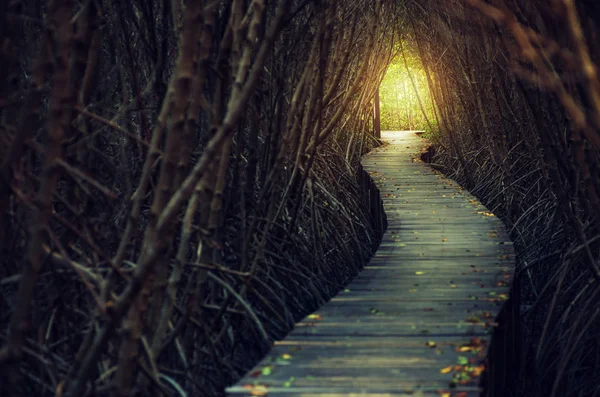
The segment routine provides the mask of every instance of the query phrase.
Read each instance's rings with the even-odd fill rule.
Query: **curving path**
[[[378,251],[361,273],[342,291],[319,310],[303,319],[284,340],[276,342],[270,354],[237,384],[227,390],[230,395],[254,395],[319,396],[364,395],[468,397],[481,395],[480,387],[495,321],[507,299],[513,274],[514,255],[513,248],[502,223],[466,191],[425,164],[412,159],[426,144],[412,132],[383,132],[383,139],[389,143],[364,157],[363,165],[376,182],[381,194],[388,220],[388,227]]]

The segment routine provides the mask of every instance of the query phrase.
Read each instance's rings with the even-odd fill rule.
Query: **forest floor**
[[[513,273],[514,253],[512,244],[501,221],[488,211],[477,199],[418,159],[427,142],[412,132],[383,132],[384,145],[364,157],[362,163],[379,187],[388,221],[388,227],[377,253],[354,280],[319,310],[303,319],[285,339],[277,342],[269,354],[236,385],[227,390],[230,395],[318,395],[379,394],[460,397],[479,396],[495,320],[508,296]]]

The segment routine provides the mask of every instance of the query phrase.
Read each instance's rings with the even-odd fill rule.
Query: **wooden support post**
[[[379,87],[376,91],[374,101],[374,113],[373,120],[374,132],[374,136],[377,138],[381,138],[381,127],[380,110],[380,106]]]

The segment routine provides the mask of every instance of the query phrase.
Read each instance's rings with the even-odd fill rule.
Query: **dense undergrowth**
[[[371,134],[373,97],[403,37],[415,45],[435,104],[431,122],[438,129],[436,162],[504,219],[516,244],[522,303],[522,359],[513,365],[520,381],[512,390],[513,396],[593,396],[599,393],[599,212],[600,85],[597,75],[599,2],[558,0],[287,1],[241,0],[224,1],[13,0],[0,3],[0,385],[3,395],[146,395],[151,389],[165,394],[214,395],[252,365],[273,338],[283,336],[293,321],[336,292],[366,261],[382,229],[378,203],[357,162],[376,143]]]
[[[433,78],[428,82],[436,105],[439,133],[432,137],[436,142],[436,155],[433,160],[445,173],[463,184],[506,223],[518,252],[517,274],[520,281],[521,315],[521,359],[507,365],[518,381],[510,385],[508,395],[534,397],[597,396],[600,379],[600,310],[598,304],[600,289],[599,201],[600,89],[596,66],[600,60],[599,25],[600,3],[592,1],[510,1],[448,0],[411,2],[406,9],[412,23],[412,32],[425,68]]]
[[[371,132],[373,99],[398,39],[397,4],[392,1],[211,1],[17,0],[0,3],[0,332],[0,387],[2,396],[148,395],[151,389],[167,395],[215,395],[253,365],[273,339],[283,336],[295,321],[336,292],[367,261],[383,229],[379,198],[358,165],[360,157],[376,144]]]

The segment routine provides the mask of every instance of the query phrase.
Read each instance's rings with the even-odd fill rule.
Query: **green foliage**
[[[424,130],[430,134],[435,133],[437,129],[436,119],[434,115],[433,104],[430,94],[426,74],[418,56],[407,49],[405,44],[405,53],[408,69],[405,65],[404,60],[401,54],[395,57],[390,65],[380,88],[381,120],[381,129],[386,130]],[[424,115],[419,102],[419,98],[426,114]]]

